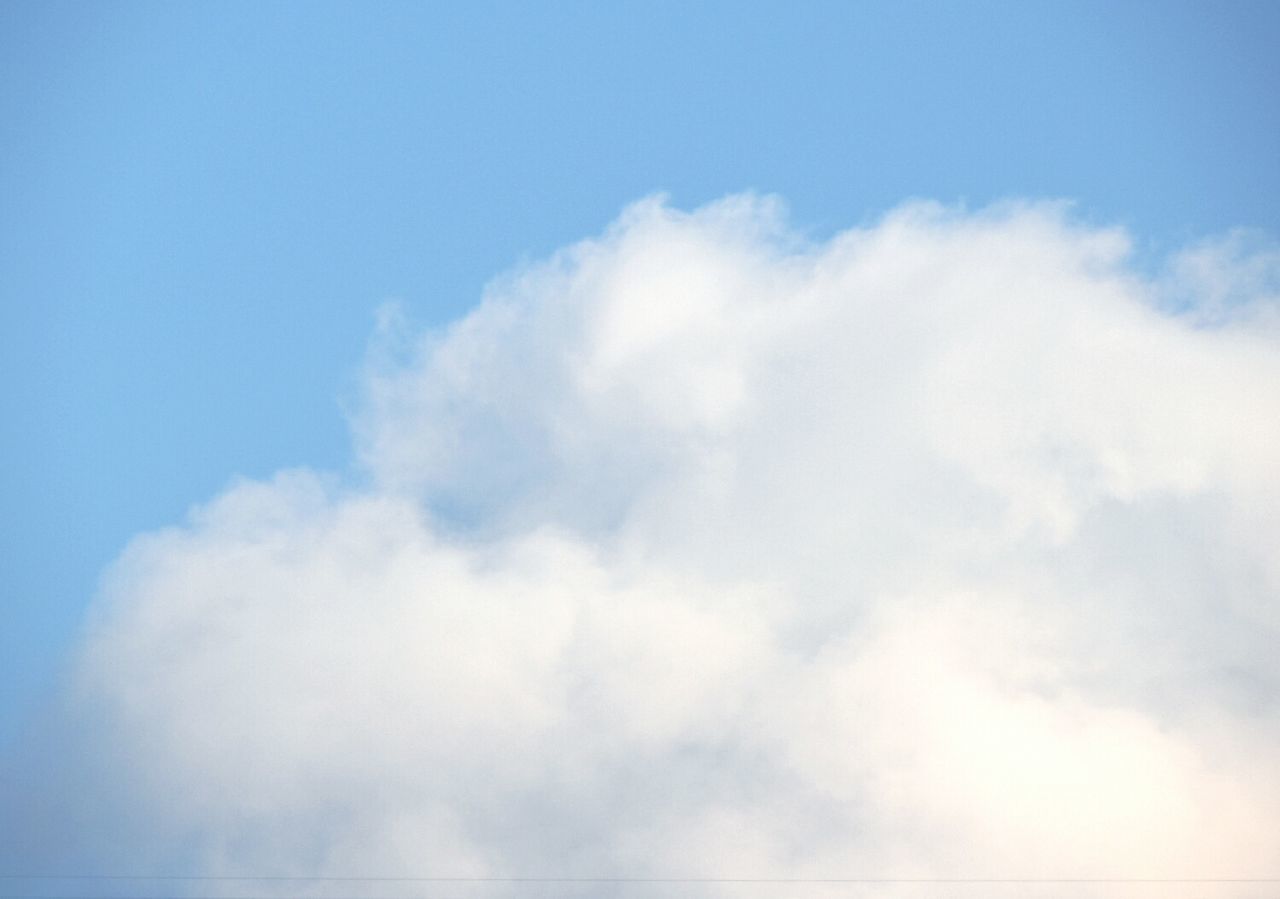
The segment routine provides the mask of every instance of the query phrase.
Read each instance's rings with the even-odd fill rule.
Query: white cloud
[[[408,339],[388,315],[380,339],[409,353],[376,352],[354,429],[364,488],[300,470],[234,486],[177,528],[137,538],[109,575],[78,668],[77,699],[96,718],[86,737],[105,774],[127,784],[129,857],[226,873],[759,877],[1280,877],[1280,553],[1280,344],[1267,251],[1195,247],[1154,280],[1133,270],[1124,233],[1076,225],[1061,205],[1011,204],[972,214],[919,203],[816,245],[792,234],[776,201],[735,196],[688,214],[651,199],[633,206],[603,235],[495,282],[475,312],[445,331]],[[1164,896],[1258,896],[1258,886],[1167,886]],[[1058,885],[1034,895],[1145,895],[1139,887]]]

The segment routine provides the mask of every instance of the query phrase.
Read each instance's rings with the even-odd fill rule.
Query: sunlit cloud
[[[202,871],[455,876],[1188,878],[1277,876],[1280,822],[1280,350],[1275,253],[1231,238],[1190,248],[1155,275],[1135,267],[1124,231],[1078,224],[1063,204],[1012,203],[975,212],[911,203],[872,225],[813,242],[792,231],[777,200],[737,195],[687,214],[655,198],[633,205],[604,233],[495,280],[474,312],[446,329],[416,335],[391,308],[383,314],[352,425],[357,469],[345,477],[301,469],[231,486],[180,526],[137,537],[106,576],[66,707],[100,786],[59,802],[79,816],[115,815],[111,857]],[[57,827],[30,830],[22,851],[55,858]],[[1213,895],[1254,895],[1222,884]]]

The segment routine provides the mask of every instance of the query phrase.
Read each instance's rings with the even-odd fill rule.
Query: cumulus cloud
[[[1266,878],[1280,875],[1280,338],[1276,254],[1236,236],[1191,248],[1154,276],[1136,270],[1124,231],[1077,224],[1062,204],[1013,203],[972,213],[919,202],[819,243],[797,235],[772,199],[738,195],[686,214],[655,198],[633,205],[603,234],[495,281],[473,313],[445,329],[415,336],[391,310],[382,318],[352,429],[359,472],[344,478],[302,470],[235,484],[178,527],[137,537],[107,575],[85,638],[64,716],[92,773],[58,805],[34,787],[7,834],[33,854],[75,836],[107,860],[217,874],[755,878]],[[1142,885],[1042,884],[1022,896],[1149,895]],[[1161,885],[1161,896],[1261,896],[1275,884]],[[952,885],[881,886],[877,895],[939,896]],[[740,895],[742,885],[683,885],[681,895]],[[470,884],[465,895],[523,895],[516,886]]]

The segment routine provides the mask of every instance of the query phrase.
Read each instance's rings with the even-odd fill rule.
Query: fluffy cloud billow
[[[136,538],[105,577],[62,716],[86,783],[54,802],[33,785],[4,825],[13,845],[47,859],[77,840],[102,859],[185,873],[436,877],[1227,879],[1280,877],[1280,258],[1237,237],[1192,247],[1152,275],[1133,265],[1125,232],[1077,223],[1061,204],[1008,204],[976,212],[907,204],[875,223],[816,243],[792,231],[776,201],[738,195],[686,214],[652,198],[630,207],[605,233],[496,280],[473,313],[445,329],[415,336],[390,309],[379,328],[352,428],[358,471],[343,477],[302,470],[232,486],[180,526]],[[1148,896],[1151,884],[1023,884],[1021,896]],[[1164,884],[1159,896],[1263,896],[1274,884]],[[971,885],[897,884],[874,895],[975,895]],[[527,884],[450,886],[448,895],[527,895]],[[743,884],[682,884],[680,895],[743,895]],[[642,886],[594,885],[592,894],[643,894]]]

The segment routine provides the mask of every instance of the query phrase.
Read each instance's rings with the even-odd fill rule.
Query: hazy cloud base
[[[231,487],[179,527],[137,537],[107,576],[65,706],[50,726],[43,762],[26,764],[0,821],[11,869],[75,859],[102,867],[213,873],[458,876],[1180,878],[1280,877],[1280,256],[1237,235],[1184,251],[1154,278],[1135,270],[1124,232],[1076,224],[1060,204],[1011,204],[971,213],[918,203],[818,244],[791,231],[775,201],[740,195],[685,214],[654,198],[632,206],[602,235],[496,281],[474,313],[446,330],[416,337],[388,310],[371,356],[364,400],[352,418],[361,476],[344,480],[301,469]],[[1262,896],[1263,887],[1161,885],[1159,896]],[[1154,895],[1147,887],[1058,885],[1019,895]],[[446,895],[525,895],[517,887],[468,885]],[[703,885],[679,895],[741,895],[744,887]]]

